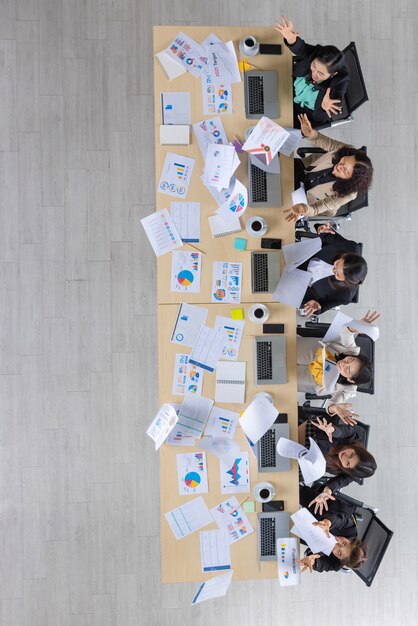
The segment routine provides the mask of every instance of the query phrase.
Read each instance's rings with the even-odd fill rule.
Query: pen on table
[[[196,251],[201,253],[205,255],[206,253],[202,250],[200,249],[188,242],[185,242],[186,244],[187,245],[194,249]]]
[[[249,499],[249,496],[248,496],[240,502],[237,507],[235,507],[231,512],[230,510],[229,515],[231,515],[240,508],[240,506]]]

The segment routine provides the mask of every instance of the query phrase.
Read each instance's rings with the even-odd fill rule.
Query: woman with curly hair
[[[304,183],[307,196],[307,204],[298,203],[285,211],[287,221],[295,221],[301,217],[314,217],[319,215],[334,216],[341,206],[355,199],[359,192],[365,192],[371,187],[373,172],[372,162],[364,151],[332,139],[313,129],[306,114],[298,115],[303,136],[326,152],[322,154],[314,156],[313,160],[295,161],[296,166],[300,163],[302,171],[296,172],[300,182]]]

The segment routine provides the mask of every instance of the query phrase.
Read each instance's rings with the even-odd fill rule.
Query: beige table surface
[[[256,209],[248,207],[241,220],[243,232],[213,239],[207,217],[215,214],[217,204],[200,179],[204,162],[193,131],[191,131],[191,146],[159,146],[159,127],[161,123],[161,93],[189,91],[190,97],[192,124],[215,115],[203,115],[201,80],[188,73],[169,82],[156,60],[154,70],[154,100],[156,148],[155,152],[156,178],[155,184],[157,188],[166,153],[170,152],[194,158],[195,164],[187,196],[184,201],[199,201],[201,209],[201,242],[195,246],[205,252],[202,262],[201,291],[195,294],[187,294],[189,303],[211,302],[212,262],[225,260],[243,263],[243,279],[242,300],[246,302],[271,301],[271,294],[255,295],[251,293],[250,253],[234,250],[234,238],[239,237],[247,239],[247,250],[260,250],[260,239],[248,236],[244,227],[248,219],[256,214],[264,217],[268,224],[268,233],[264,236],[280,238],[287,243],[294,241],[294,225],[284,222],[282,208]],[[259,55],[248,60],[260,69],[277,69],[279,76],[279,108],[280,116],[276,121],[283,126],[292,127],[292,112],[291,55],[288,49],[282,44],[282,55]],[[233,40],[238,58],[242,58],[238,48],[239,41],[250,31],[245,27],[197,27],[159,26],[154,28],[154,51],[159,52],[168,46],[181,29],[198,42],[202,41],[213,31],[224,41]],[[228,137],[232,142],[234,135],[243,139],[245,130],[258,121],[245,119],[243,82],[233,85],[233,114],[225,114],[220,116]],[[157,260],[157,293],[158,303],[182,302],[184,294],[170,292],[171,254],[165,254]],[[293,159],[280,155],[282,196],[283,208],[292,205],[290,194],[293,189]],[[280,38],[273,28],[251,27],[251,34],[264,43],[278,42]],[[235,174],[240,181],[247,185],[247,154],[239,154],[241,164]],[[176,198],[156,192],[156,209],[169,208]],[[187,246],[179,249],[191,249]]]

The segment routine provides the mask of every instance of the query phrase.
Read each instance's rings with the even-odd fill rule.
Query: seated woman
[[[304,183],[307,199],[307,204],[299,203],[285,210],[287,222],[295,221],[301,217],[314,217],[319,215],[334,216],[340,207],[356,198],[358,193],[365,192],[371,187],[373,172],[373,166],[368,156],[364,151],[344,143],[332,139],[312,129],[311,125],[306,115],[299,115],[302,135],[317,146],[326,151],[303,161],[299,159],[295,159],[296,171],[296,186],[302,182]]]
[[[293,29],[293,23],[282,16],[281,23],[276,20],[275,27],[283,36],[285,44],[298,58],[293,66],[294,88],[294,108],[296,113],[305,113],[313,123],[317,125],[329,122],[332,115],[341,112],[341,101],[346,91],[350,78],[343,53],[336,47],[330,45],[326,46],[306,44]]]
[[[305,315],[309,316],[315,313],[319,315],[332,308],[352,302],[357,293],[358,286],[363,283],[368,271],[366,260],[358,254],[359,246],[356,242],[346,239],[334,231],[328,224],[318,226],[317,233],[321,237],[322,249],[298,267],[303,270],[308,271],[313,275],[302,301]]]
[[[355,341],[356,328],[343,326],[341,330],[340,342],[319,343],[318,338],[297,336],[297,386],[298,392],[311,393],[322,396],[331,394],[331,398],[327,400],[326,409],[329,415],[337,415],[345,422],[350,424],[355,423],[351,409],[351,404],[346,403],[350,397],[355,396],[358,385],[369,382],[372,378],[372,369],[369,360],[364,356],[360,354],[360,350]],[[375,311],[371,313],[369,310],[361,321],[371,324],[381,316]]]
[[[309,448],[310,444],[309,437],[315,440],[326,460],[326,473],[333,475],[324,485],[324,490],[328,498],[320,497],[315,508],[315,514],[319,508],[322,514],[322,504],[327,511],[327,500],[334,500],[332,494],[347,486],[352,482],[372,476],[376,472],[377,465],[374,458],[363,445],[355,428],[350,425],[340,424],[338,418],[332,417],[328,420],[318,417],[316,421],[308,419],[299,426],[299,443]]]
[[[348,567],[352,569],[356,569],[364,563],[367,557],[365,543],[357,538],[357,527],[354,516],[354,509],[352,506],[350,512],[346,506],[342,509],[335,505],[333,509],[327,512],[325,516],[314,514],[317,520],[314,524],[322,529],[328,537],[331,532],[335,537],[337,542],[329,556],[322,554],[313,554],[309,549],[305,551],[305,555],[299,562],[302,566],[302,572],[309,568],[311,572],[314,570],[319,572],[328,571],[338,571],[344,567]],[[300,498],[301,506],[311,506],[306,504],[315,497],[316,493],[314,489],[307,487],[302,487],[300,491]]]

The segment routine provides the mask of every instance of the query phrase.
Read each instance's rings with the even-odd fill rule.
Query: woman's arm
[[[339,474],[336,476],[331,478],[326,482],[324,486],[324,490],[327,488],[333,493],[337,492],[355,481],[353,478],[346,474]]]
[[[327,152],[335,152],[344,147],[353,147],[352,145],[341,142],[331,138],[321,133],[316,131],[316,136],[310,137],[309,136],[309,140],[315,145],[321,148]]]
[[[313,203],[305,205],[306,209],[305,215],[308,217],[314,217],[319,215],[330,216],[334,216],[340,207],[349,202],[357,197],[357,192],[353,192],[342,197],[335,194],[326,197]]]

